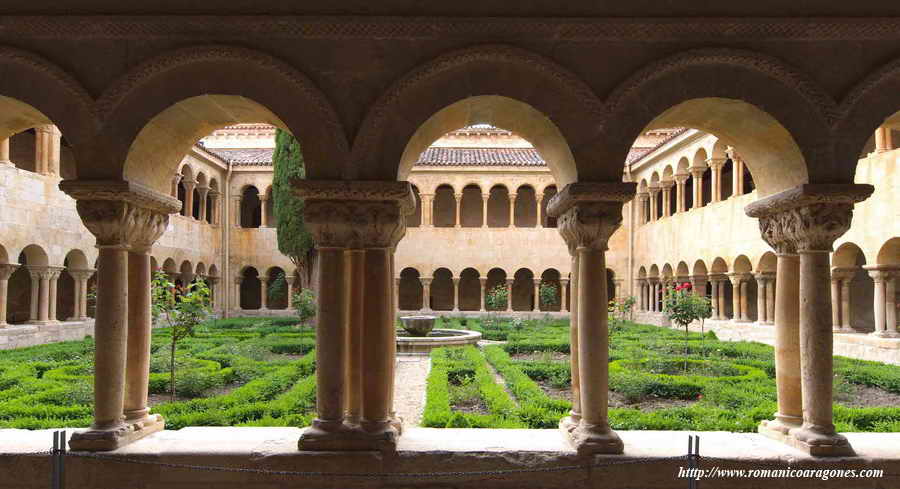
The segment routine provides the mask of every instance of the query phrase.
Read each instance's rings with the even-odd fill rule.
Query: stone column
[[[15,264],[0,264],[0,328],[1,328],[7,325],[7,313],[8,291],[8,280],[14,272],[19,266]]]
[[[400,278],[395,278],[394,281],[394,291],[393,289],[394,297],[394,303],[397,304],[397,308],[399,311],[399,296]]]
[[[536,194],[535,199],[536,197],[536,228],[543,228],[542,212],[541,211],[544,194]]]
[[[766,296],[766,324],[775,325],[776,296],[777,281],[774,276],[767,279]]]
[[[424,277],[420,279],[423,287],[423,300],[422,311],[431,311],[430,302],[430,286],[432,281],[431,277]]]
[[[886,303],[885,304],[885,318],[886,326],[885,331],[888,336],[892,337],[896,337],[900,336],[900,332],[898,332],[898,327],[896,313],[896,279],[899,273],[895,270],[889,273],[885,280]]]
[[[703,207],[703,175],[705,171],[705,168],[691,167],[690,172],[693,178],[693,183],[692,187],[693,195],[692,209]]]
[[[209,217],[209,221],[211,225],[218,225],[220,222],[220,206],[219,202],[220,192],[214,189],[211,189],[208,194],[211,202],[211,214]]]
[[[37,324],[48,324],[49,322],[50,284],[50,278],[53,272],[51,271],[50,267],[41,267],[41,268],[38,274],[39,280],[39,295]]]
[[[673,182],[671,181],[662,181],[663,203],[663,217],[670,217],[672,213],[672,209],[670,207],[671,197],[671,193]]]
[[[569,294],[570,280],[561,278],[560,281],[561,288],[560,293],[560,312],[565,313],[570,311],[567,304],[567,297]]]
[[[513,312],[512,304],[513,300],[513,289],[514,279],[506,279],[507,295],[507,305],[506,312]]]
[[[40,272],[38,267],[26,265],[30,279],[30,299],[29,322],[33,322],[38,320],[40,296]]]
[[[768,278],[762,273],[757,273],[755,276],[757,283],[757,322],[760,324],[767,324],[767,308],[766,304],[767,292],[766,294]]]
[[[458,312],[459,310],[459,294],[460,296],[459,284],[460,278],[454,278],[452,279],[454,290],[454,304],[453,311]]]
[[[152,430],[125,423],[126,367],[129,320],[129,247],[136,238],[150,234],[160,235],[166,228],[169,214],[178,211],[180,204],[177,199],[125,181],[74,181],[61,182],[59,188],[77,201],[76,208],[86,228],[95,236],[99,250],[98,267],[97,307],[95,329],[94,420],[90,429],[74,433],[69,443],[72,450],[113,450],[147,435]],[[149,316],[149,303],[145,294],[142,298],[146,309],[130,311],[133,318],[139,313],[145,322]],[[143,287],[149,293],[149,257]],[[142,348],[149,349],[149,333]],[[146,384],[141,391],[146,392]]]
[[[799,336],[802,391],[803,423],[801,427],[790,429],[786,441],[797,448],[816,456],[841,456],[852,455],[853,451],[846,438],[836,433],[833,423],[832,403],[833,361],[833,336],[831,332],[831,312],[829,255],[834,241],[850,228],[854,203],[867,199],[874,189],[871,185],[805,184],[756,201],[747,207],[746,212],[751,217],[759,217],[762,237],[774,247],[782,240],[794,246],[799,255]],[[776,315],[786,295],[791,295],[794,285],[780,275],[779,269]],[[788,246],[782,245],[781,253]]]
[[[76,271],[70,269],[66,270],[73,279],[73,314],[66,321],[78,321],[81,309],[81,288],[82,286],[80,278],[78,278]]]
[[[517,197],[517,193],[509,193],[509,200],[510,204],[509,209],[509,227],[515,227],[515,204]]]
[[[844,332],[850,333],[854,331],[852,327],[850,318],[851,308],[851,294],[850,289],[853,275],[853,271],[841,280],[841,310],[842,316],[841,327]]]
[[[126,350],[125,389],[123,412],[126,423],[132,426],[135,431],[147,434],[164,429],[164,421],[159,414],[149,415],[148,394],[150,366],[152,321],[151,310],[152,295],[151,290],[152,272],[151,267],[150,250],[152,246],[165,230],[165,225],[159,226],[154,223],[136,230],[135,234],[130,237],[130,249],[127,260],[128,273],[127,286],[127,312],[128,316]]]
[[[579,254],[570,246],[572,276],[571,283],[572,287],[570,321],[570,371],[572,399],[572,408],[568,416],[561,420],[559,426],[562,431],[570,433],[578,427],[582,419],[581,410],[581,400],[579,346],[578,297],[577,288],[579,264]]]
[[[685,187],[688,176],[687,174],[675,174],[676,188],[676,208],[675,212],[680,213],[685,212],[686,208],[685,203],[686,205]]]
[[[744,322],[750,322],[749,311],[749,301],[748,297],[749,281],[749,277],[744,276],[746,277],[742,277],[742,281],[740,286],[741,304],[741,309],[740,320]],[[737,318],[737,315],[734,316]]]
[[[261,293],[261,310],[268,310],[268,276],[262,275],[264,276],[259,276],[260,285]]]
[[[891,137],[891,130],[886,126],[881,126],[876,129],[875,134],[875,153],[881,153],[889,151],[893,149]]]
[[[455,227],[461,227],[461,202],[463,193],[455,193]]]
[[[49,272],[49,283],[48,318],[48,322],[58,322],[57,315],[57,290],[58,280],[63,269],[54,267]]]
[[[649,189],[650,211],[650,222],[655,222],[657,219],[657,196],[660,190],[655,184],[651,184]]]
[[[220,292],[220,288],[218,287],[219,279],[218,277],[208,276],[206,280],[210,289],[210,303],[211,307],[215,310],[219,310],[223,309],[221,301]],[[289,282],[289,289],[291,283],[290,278]]]
[[[724,278],[720,280],[718,291],[719,313],[719,320],[725,320],[729,319],[727,316],[726,300],[725,291],[726,291],[725,284],[728,278]],[[733,296],[737,294],[737,292],[733,290]]]
[[[486,284],[487,278],[479,278],[480,286],[480,305],[479,312],[486,312],[485,305]]]
[[[394,322],[392,255],[397,243],[405,233],[405,219],[415,210],[415,200],[408,182],[305,180],[294,186],[306,202],[304,217],[319,251],[319,277],[338,277],[338,279],[320,281],[317,339],[317,418],[300,438],[299,447],[304,450],[340,451],[345,450],[371,450],[394,451],[401,427],[399,420],[394,419],[391,403],[396,350]],[[360,378],[361,406],[359,424],[344,417],[351,405],[345,387],[350,360],[352,342],[347,342],[348,324],[360,324],[360,362],[358,371],[366,374]],[[348,269],[344,257],[347,249],[362,250],[362,264]],[[362,307],[356,306],[350,288],[356,290],[356,298],[362,300]],[[356,311],[358,318],[348,317],[348,311]],[[356,289],[360,283],[364,293]]]
[[[422,213],[422,227],[429,227],[433,226],[433,194],[420,194]]]
[[[712,312],[711,319],[718,320],[720,312],[720,305],[718,301],[718,292],[720,285],[718,279],[710,277],[711,291],[711,300]]]
[[[900,336],[897,331],[895,310],[896,306],[894,298],[896,294],[893,276],[893,271],[878,267],[867,267],[868,272],[874,282],[874,311],[875,331],[871,334],[874,336],[891,338]]]
[[[240,291],[243,279],[240,275],[234,278],[233,297],[233,302],[232,309],[237,310],[241,310],[241,293]]]
[[[198,188],[199,198],[199,221],[207,221],[207,197],[211,189],[207,186],[203,186]]]
[[[185,191],[185,203],[183,213],[182,215],[187,216],[185,217],[193,218],[194,189],[196,188],[197,182],[192,180],[184,181]]]
[[[711,187],[712,191],[711,202],[714,203],[721,201],[722,191],[722,184],[721,180],[722,178],[721,171],[726,159],[724,158],[710,158],[706,162],[712,170],[712,183]]]
[[[259,196],[261,211],[261,222],[260,227],[265,228],[269,227],[267,207],[268,197],[264,195]]]
[[[177,198],[178,186],[182,179],[183,175],[179,173],[173,176],[172,181],[171,196],[175,198]]]
[[[0,140],[0,165],[10,166],[14,164],[10,161],[10,149],[9,138]]]
[[[237,228],[241,227],[241,202],[242,198],[241,195],[235,195],[232,197],[234,210],[233,213],[233,226]]]
[[[534,281],[534,297],[533,312],[540,312],[540,291],[541,279],[535,278]]]
[[[850,315],[851,311],[851,297],[850,288],[852,279],[856,271],[856,268],[834,268],[831,272],[832,326],[833,332],[841,332],[850,333],[854,332],[851,323]]]
[[[553,199],[548,209],[548,214],[558,218],[558,227],[573,256],[577,257],[576,279],[577,309],[576,325],[581,418],[574,430],[562,425],[563,431],[581,455],[600,453],[623,453],[623,442],[608,425],[608,358],[609,354],[607,314],[608,298],[605,254],[610,236],[621,224],[623,203],[633,198],[636,183],[576,183],[565,186]]]
[[[46,143],[46,126],[38,126],[34,128],[35,130],[35,149],[34,153],[35,157],[35,172],[39,174],[47,174],[46,157],[47,150]]]
[[[483,206],[482,213],[482,227],[488,227],[487,219],[488,215],[488,205],[490,194],[488,193],[482,193],[482,202]]]
[[[840,285],[841,279],[836,274],[832,273],[831,280],[832,319],[832,331],[836,332],[840,332],[841,328],[840,314],[841,310],[840,304],[841,300],[841,289]]]
[[[359,426],[362,420],[363,396],[363,350],[365,315],[365,283],[364,279],[365,271],[365,249],[348,249],[345,253],[346,266],[344,276],[345,285],[349,288],[348,307],[349,315],[348,319],[347,350],[345,397],[347,406],[346,411],[346,423]]]

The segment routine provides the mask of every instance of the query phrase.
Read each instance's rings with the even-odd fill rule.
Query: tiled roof
[[[627,164],[631,164],[640,160],[644,157],[660,148],[673,139],[679,136],[689,130],[690,128],[680,127],[678,128],[670,128],[658,131],[666,134],[655,146],[646,148],[631,148],[627,157]]]
[[[206,148],[205,149],[226,161],[235,165],[244,166],[271,166],[274,149],[270,148],[257,148],[235,149],[218,148],[214,149]]]
[[[533,167],[546,166],[545,162],[534,148],[466,148],[430,147],[422,153],[416,164],[428,166],[528,166]]]

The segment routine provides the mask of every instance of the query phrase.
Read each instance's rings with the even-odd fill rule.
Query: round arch
[[[423,309],[423,287],[420,278],[420,274],[418,270],[414,268],[408,267],[401,270],[398,287],[398,309],[406,311],[417,311]]]

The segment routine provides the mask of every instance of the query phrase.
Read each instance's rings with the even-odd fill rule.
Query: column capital
[[[665,190],[669,190],[674,186],[676,182],[673,180],[664,180],[660,182],[660,188],[665,191]]]
[[[778,252],[791,254],[801,251],[831,251],[833,242],[850,228],[854,203],[863,201],[873,193],[874,187],[868,184],[803,184],[798,186],[758,200],[745,207],[745,212],[748,216],[758,218],[763,239]]]
[[[406,232],[406,217],[415,211],[415,200],[410,183],[394,181],[332,181],[296,179],[292,181],[298,195],[306,199],[304,217],[318,247],[359,248],[389,248],[395,246]]]
[[[561,278],[559,279],[561,286],[565,286],[569,284],[570,280],[571,279],[565,278]]]
[[[420,279],[419,279],[423,286],[430,286],[433,280],[433,278],[431,277],[420,277]]]
[[[894,266],[875,265],[871,266],[867,266],[863,267],[868,273],[871,278],[876,282],[885,281],[900,276],[900,267]]]
[[[77,201],[76,208],[84,224],[96,238],[98,246],[114,246],[144,248],[148,249],[165,230],[168,224],[169,214],[180,211],[181,204],[177,199],[132,182],[124,181],[65,180],[59,184],[60,189]]]
[[[726,162],[727,158],[710,158],[706,160],[707,165],[711,168],[715,170],[721,168],[724,164]]]
[[[687,173],[676,173],[674,176],[675,181],[679,184],[685,184],[687,180],[690,175]]]
[[[706,168],[701,166],[693,166],[688,169],[691,176],[695,177],[693,178],[698,178],[702,177],[703,173],[705,172]]]
[[[733,272],[727,274],[728,279],[731,281],[732,285],[737,286],[742,282],[750,279],[753,275],[747,272]]]
[[[757,272],[752,275],[759,281],[773,280],[776,276],[775,272]]]
[[[20,265],[16,264],[0,264],[0,280],[8,280],[10,277]]]
[[[539,285],[544,281],[540,278],[534,278],[533,281],[535,285]]]
[[[479,277],[479,280],[482,286],[484,286],[488,280],[487,277]]]
[[[454,277],[453,276],[452,281],[454,285],[458,285],[459,284],[460,278],[458,277]]]
[[[831,271],[832,280],[838,280],[851,279],[855,274],[857,269],[853,267],[834,267]]]
[[[590,182],[569,184],[551,199],[547,207],[547,215],[558,218],[557,228],[569,247],[570,253],[574,253],[577,248],[584,247],[607,250],[609,238],[622,222],[622,205],[634,197],[637,183]]]

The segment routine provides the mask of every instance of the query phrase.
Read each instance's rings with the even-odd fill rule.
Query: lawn
[[[293,318],[275,319],[240,318],[208,322],[198,329],[196,335],[180,341],[176,355],[176,401],[170,401],[169,328],[153,329],[149,393],[152,412],[163,414],[169,429],[194,426],[304,426],[309,424],[315,407],[314,332],[307,328],[299,330]],[[92,420],[92,365],[94,345],[91,337],[81,341],[73,341],[0,352],[0,428],[40,429],[58,427],[88,427]]]
[[[759,343],[718,341],[713,334],[690,333],[686,339],[683,331],[626,323],[612,329],[610,345],[610,423],[616,430],[720,430],[753,433],[760,420],[771,418],[776,409],[773,348]],[[554,428],[571,407],[568,322],[564,320],[442,319],[437,327],[478,330],[488,339],[507,342],[482,348],[440,349],[432,353],[433,368],[429,376],[423,425],[433,427],[503,427]],[[835,423],[838,431],[900,431],[900,367],[841,357],[835,357]]]

